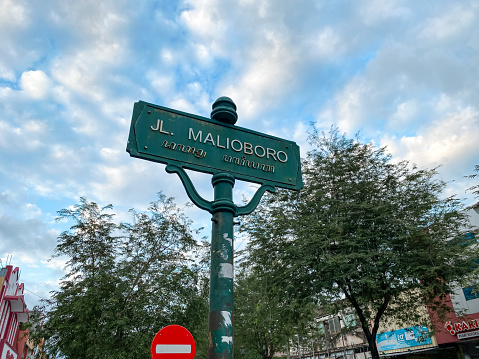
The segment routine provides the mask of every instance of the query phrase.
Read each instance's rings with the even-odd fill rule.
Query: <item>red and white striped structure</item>
[[[19,323],[28,321],[28,310],[26,306],[23,293],[24,291],[24,284],[19,282],[19,269],[17,266],[14,270],[12,266],[7,266],[0,269],[0,359],[21,359],[20,355],[23,354],[18,352],[19,327]]]

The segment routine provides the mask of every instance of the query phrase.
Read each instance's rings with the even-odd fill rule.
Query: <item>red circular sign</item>
[[[152,359],[194,359],[196,348],[194,339],[190,332],[184,327],[177,325],[170,325],[160,330],[155,336],[151,345],[151,353]]]

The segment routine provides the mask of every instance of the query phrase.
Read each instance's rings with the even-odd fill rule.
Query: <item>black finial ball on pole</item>
[[[215,101],[212,106],[211,118],[215,120],[233,125],[237,122],[238,116],[236,110],[236,106],[234,102],[228,97],[222,96]]]

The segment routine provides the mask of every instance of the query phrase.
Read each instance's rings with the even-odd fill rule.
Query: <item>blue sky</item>
[[[212,103],[220,96],[230,96],[238,107],[238,125],[298,142],[303,156],[308,151],[307,134],[311,121],[327,131],[332,124],[351,135],[359,131],[362,139],[388,148],[395,160],[406,159],[428,169],[440,165],[440,177],[450,182],[446,194],[456,194],[472,205],[474,198],[464,190],[473,184],[464,178],[478,164],[479,122],[479,1],[354,0],[316,1],[267,0],[129,1],[0,0],[0,214],[0,258],[22,268],[21,280],[25,283],[27,304],[32,307],[40,297],[46,298],[62,276],[63,261],[59,258],[49,261],[59,233],[68,227],[66,223],[55,223],[56,211],[77,203],[81,195],[102,205],[113,204],[120,220],[129,220],[127,209],[144,210],[160,190],[181,205],[189,201],[178,178],[165,172],[163,165],[131,158],[125,151],[134,101],[141,100],[191,113],[209,117]],[[213,196],[209,175],[190,173],[199,192],[208,200]],[[208,213],[192,208],[185,211],[209,237],[210,225]],[[234,195],[237,202],[255,191],[250,184],[237,182]]]

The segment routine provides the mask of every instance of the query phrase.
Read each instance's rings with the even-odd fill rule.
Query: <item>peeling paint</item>
[[[221,339],[222,343],[227,343],[225,344],[231,345],[233,344],[233,340],[232,336],[222,336]]]
[[[220,263],[219,277],[224,278],[233,279],[233,265],[229,263]]]
[[[228,250],[225,248],[224,248],[220,250],[220,255],[221,259],[226,261],[228,260],[230,256]]]
[[[233,239],[228,237],[228,233],[224,233],[223,236],[223,238],[229,242],[232,247],[233,244]]]
[[[230,327],[232,326],[231,313],[232,312],[226,311],[222,311],[220,312],[223,318],[223,322],[226,327]]]

